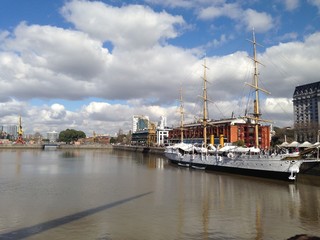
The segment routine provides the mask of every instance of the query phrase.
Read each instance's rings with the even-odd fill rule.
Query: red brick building
[[[210,138],[212,134],[214,137],[214,143],[218,145],[220,136],[223,135],[224,141],[226,143],[233,143],[239,141],[243,141],[246,146],[250,147],[255,145],[255,125],[247,122],[241,118],[231,118],[233,119],[212,120],[207,123],[207,140],[210,144]],[[184,142],[188,143],[188,142],[192,143],[197,142],[201,143],[203,140],[203,127],[201,123],[193,123],[189,124],[185,124],[183,131]],[[271,136],[270,135],[270,126],[259,125],[259,147],[265,149],[269,149],[270,147]],[[171,143],[175,143],[180,141],[180,137],[181,131],[179,127],[170,130],[168,140]]]

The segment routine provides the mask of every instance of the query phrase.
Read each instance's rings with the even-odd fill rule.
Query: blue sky
[[[289,126],[293,124],[292,105],[292,96],[295,86],[320,80],[316,70],[320,65],[320,0],[252,1],[199,0],[191,1],[178,0],[112,1],[79,1],[1,0],[0,5],[0,125],[16,124],[19,115],[22,116],[25,132],[31,134],[36,132],[61,131],[67,128],[74,128],[85,131],[89,136],[94,131],[100,134],[115,134],[120,128],[126,131],[131,130],[131,117],[135,114],[148,115],[152,121],[158,121],[161,115],[166,115],[170,126],[178,123],[179,118],[177,110],[180,86],[183,86],[187,120],[192,121],[199,116],[201,109],[198,96],[201,92],[201,81],[203,58],[207,58],[209,87],[208,94],[214,103],[210,107],[210,118],[217,119],[231,116],[232,111],[239,116],[244,114],[249,91],[243,82],[250,82],[252,74],[252,47],[246,39],[251,39],[254,27],[257,40],[263,47],[258,47],[259,59],[264,65],[259,67],[262,86],[270,91],[273,95],[262,97],[261,108],[265,117],[274,120],[275,126]]]
[[[239,39],[243,34],[242,30],[235,31],[234,27],[235,21],[225,16],[217,17],[213,22],[209,16],[206,20],[197,16],[199,10],[194,7],[183,8],[177,4],[177,7],[162,5],[162,1],[131,1],[100,1],[106,4],[120,7],[125,5],[136,4],[148,6],[158,12],[165,11],[173,15],[181,15],[188,22],[189,28],[183,31],[182,35],[168,41],[171,44],[187,48],[196,48],[200,45],[206,45],[209,41],[219,40],[222,35],[234,35],[234,38],[226,42],[223,48],[213,46],[208,48],[207,55],[222,55],[238,51],[240,47],[249,49],[244,39]],[[260,40],[265,47],[271,46],[281,41],[285,42],[294,39],[302,40],[306,34],[310,34],[317,30],[320,23],[319,11],[315,4],[310,1],[270,1],[267,5],[265,1],[225,1],[230,4],[238,4],[240,10],[252,9],[261,13],[265,13],[271,16],[274,22],[280,21],[276,26],[268,31],[263,31]],[[72,24],[66,21],[60,13],[60,8],[68,1],[63,0],[49,1],[30,0],[26,1],[22,0],[1,0],[0,28],[3,30],[13,30],[21,21],[25,21],[30,25],[34,24],[58,26],[64,28],[73,28]],[[204,4],[204,6],[210,6],[210,4]],[[210,1],[213,2],[224,2],[222,1]],[[185,1],[189,3],[194,1]],[[256,36],[260,37],[258,32]],[[294,33],[294,35],[289,34]]]

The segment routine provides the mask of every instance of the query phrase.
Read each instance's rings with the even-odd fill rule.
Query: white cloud
[[[298,37],[298,33],[294,32],[289,32],[291,33],[287,33],[282,36],[281,36],[277,39],[282,42],[283,41],[287,41],[296,40]]]
[[[272,16],[264,12],[259,12],[255,10],[251,9],[244,9],[236,3],[230,4],[224,3],[220,5],[214,5],[204,8],[199,11],[198,17],[201,19],[208,20],[215,19],[221,17],[227,17],[233,20],[240,30],[244,27],[246,31],[251,31],[254,27],[257,32],[266,32],[270,30],[274,25],[273,21]]]
[[[24,62],[32,64],[32,67],[43,68],[50,71],[55,72],[83,80],[89,79],[94,76],[96,72],[101,72],[107,64],[111,61],[111,57],[107,49],[103,48],[101,42],[91,39],[85,33],[48,26],[33,25],[29,26],[22,22],[14,31],[14,37],[6,39],[4,43],[8,51],[21,52],[21,58]]]
[[[50,112],[47,113],[51,114],[49,116],[54,119],[60,119],[66,116],[66,111],[64,106],[60,104],[53,104],[51,107]]]
[[[254,28],[256,32],[266,32],[270,30],[273,26],[273,22],[272,18],[269,14],[262,12],[258,12],[252,9],[248,9],[244,11],[242,20],[246,27],[247,32],[248,31],[250,31]]]
[[[206,48],[210,48],[212,47],[216,48],[221,46],[226,43],[231,39],[233,39],[233,36],[228,36],[224,34],[222,34],[219,39],[214,39],[211,41],[206,45]]]
[[[146,0],[144,1],[150,4],[155,4],[163,6],[165,6],[173,8],[179,7],[186,8],[193,8],[204,5],[208,5],[212,4],[213,1],[211,0],[192,0],[194,1],[186,0],[173,0],[175,1],[169,0]],[[214,0],[215,4],[220,4],[225,2],[225,0]]]
[[[215,3],[215,5],[204,8],[200,10],[198,17],[201,19],[205,19],[205,20],[218,18],[223,16],[228,17],[232,19],[238,19],[241,17],[242,11],[243,11],[239,5],[235,3],[231,4],[228,4],[224,3],[221,5],[217,5],[217,3]]]
[[[79,112],[66,110],[62,104],[53,104],[49,107],[44,106],[36,107],[25,106],[22,102],[13,100],[11,104],[6,103],[6,108],[12,114],[22,113],[24,123],[27,131],[49,131],[54,130],[59,131],[72,127],[80,127],[86,129],[87,135],[95,130],[100,133],[106,132],[116,132],[120,128],[129,131],[131,127],[131,116],[135,114],[149,115],[151,120],[157,121],[160,115],[168,116],[169,124],[177,124],[179,117],[177,110],[180,84],[183,84],[186,110],[190,121],[195,119],[201,111],[201,103],[198,97],[201,93],[202,83],[201,77],[203,73],[202,60],[197,60],[183,50],[168,46],[151,49],[143,54],[138,52],[131,52],[128,56],[126,52],[121,52],[116,58],[127,58],[127,63],[133,70],[121,74],[113,70],[117,80],[122,76],[124,82],[110,81],[110,93],[115,91],[114,98],[119,93],[127,93],[131,100],[122,104],[112,104],[105,102],[90,102],[82,107]],[[291,99],[295,86],[302,83],[317,81],[317,68],[320,64],[318,56],[319,52],[320,33],[307,36],[304,42],[297,42],[283,43],[270,48],[263,54],[258,57],[267,67],[260,67],[261,86],[272,92],[272,101],[268,98],[267,102],[262,101],[261,109],[266,118],[279,119],[275,124],[289,125],[293,122],[289,116],[292,110],[287,110],[292,107]],[[209,97],[214,102],[210,107],[210,117],[217,119],[221,117],[229,117],[233,111],[236,116],[243,115],[246,107],[244,98],[250,90],[244,86],[244,82],[250,82],[252,74],[252,64],[245,51],[236,53],[221,57],[207,57],[207,64],[210,69],[206,72],[210,83],[208,87]],[[144,96],[153,96],[153,100],[164,103],[170,103],[175,102],[177,106],[165,107],[150,105]],[[134,56],[138,57],[148,56],[149,61],[144,69],[144,61],[132,62],[128,61]],[[8,56],[5,54],[1,61],[9,63]],[[127,73],[132,83],[124,80]],[[111,65],[111,69],[120,67],[117,65]],[[178,71],[174,66],[180,62]],[[144,71],[134,71],[135,67]],[[60,90],[64,92],[64,86],[60,86]],[[9,113],[1,111],[5,116]],[[282,108],[287,109],[281,114]],[[275,104],[280,99],[280,105]],[[138,77],[143,80],[140,84]]]
[[[134,115],[133,109],[130,109],[130,107],[126,105],[116,104],[112,105],[108,103],[104,102],[92,102],[85,106],[84,106],[81,112],[85,117],[86,115],[86,119],[90,119],[93,121],[97,120],[100,121],[125,121],[129,118],[127,117]]]
[[[287,98],[292,97],[295,86],[318,81],[318,77],[317,66],[320,66],[320,61],[319,57],[320,51],[320,33],[315,33],[305,38],[304,42],[295,42],[281,43],[278,45],[267,49],[265,53],[261,57],[261,61],[267,66],[259,68],[262,76],[263,76],[263,81],[271,87],[272,95],[276,97],[285,97]]]
[[[202,94],[203,60],[198,56],[204,56],[200,49],[196,56],[192,50],[170,45],[166,40],[179,36],[181,29],[176,27],[187,25],[181,16],[175,16],[165,12],[156,12],[148,7],[129,5],[121,7],[113,7],[99,2],[71,1],[66,4],[62,11],[65,17],[76,26],[77,30],[51,26],[31,25],[24,23],[19,24],[12,33],[4,32],[0,35],[0,62],[1,66],[0,77],[0,108],[1,124],[17,122],[19,114],[22,114],[24,129],[28,132],[60,131],[72,127],[83,130],[88,134],[97,133],[115,133],[120,128],[128,131],[131,127],[131,117],[135,114],[149,115],[151,121],[157,121],[161,115],[167,115],[169,124],[178,123],[179,117],[178,109],[179,88],[183,86],[185,104],[188,120],[192,120],[201,110],[201,101],[198,96]],[[283,36],[284,40],[296,39],[294,42],[281,43],[266,49],[264,53],[258,55],[259,59],[266,67],[260,67],[261,86],[272,92],[272,96],[261,102],[263,114],[278,118],[277,122],[287,126],[292,120],[288,115],[293,92],[295,85],[318,81],[317,69],[320,64],[320,32],[306,37],[304,41],[298,41],[295,33]],[[214,103],[210,105],[210,117],[217,119],[231,116],[232,111],[236,115],[243,115],[247,96],[249,89],[245,87],[244,82],[250,82],[252,78],[252,64],[247,52],[240,51],[224,56],[207,56],[208,73],[208,96]],[[255,30],[261,32],[268,31],[274,24],[270,15],[250,9],[245,10],[234,4],[226,4],[222,1],[214,7],[224,11],[216,13],[213,7],[207,9],[207,17],[228,17],[250,31],[255,17]],[[81,109],[72,109],[63,104],[62,99],[77,100],[85,100]],[[33,106],[24,102],[35,99],[53,99],[50,106],[44,105]],[[217,46],[228,41],[227,34],[208,44]],[[288,113],[281,113],[281,108],[275,102],[279,100]],[[114,49],[107,49],[108,42],[112,42]],[[101,101],[89,99],[98,97]],[[180,4],[187,3],[181,0]]]
[[[299,0],[285,0],[284,2],[286,10],[290,11],[294,10],[299,7]]]
[[[28,105],[26,103],[17,101],[14,99],[9,99],[9,100],[4,102],[0,102],[0,107],[1,111],[0,112],[0,123],[4,123],[9,122],[12,124],[12,118],[18,116],[18,114],[25,115]],[[18,120],[14,120],[15,124],[19,121]]]
[[[175,27],[176,25],[180,26],[186,24],[181,16],[173,16],[165,12],[156,13],[149,7],[138,5],[132,5],[124,6],[120,8],[107,5],[99,2],[72,1],[67,3],[62,9],[62,12],[66,19],[74,24],[76,28],[91,35],[94,38],[100,39],[103,42],[110,41],[115,47],[119,47],[129,49],[146,48],[154,46],[163,40],[176,37],[179,33]]]

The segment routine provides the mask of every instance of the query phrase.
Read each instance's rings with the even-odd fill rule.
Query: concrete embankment
[[[130,151],[146,153],[160,154],[164,154],[164,148],[160,147],[154,147],[138,146],[120,145],[113,145],[113,149],[120,150]]]
[[[156,147],[133,146],[121,145],[117,145],[95,144],[85,144],[81,145],[63,144],[58,144],[57,149],[63,150],[72,149],[81,149],[85,150],[96,149],[104,149],[108,150],[113,149],[125,151],[129,151],[146,153],[163,154],[164,152],[164,148]],[[44,149],[44,144],[0,144],[0,149]]]
[[[98,144],[84,145],[80,145],[62,144],[58,144],[57,149],[99,149],[112,149],[112,145]],[[0,144],[0,149],[43,149],[45,145],[45,144]]]
[[[77,145],[63,144],[59,146],[59,149],[89,149],[87,150],[94,149],[112,149],[112,145],[100,144],[91,144]]]
[[[42,149],[43,147],[43,145],[41,144],[0,144],[0,149]]]

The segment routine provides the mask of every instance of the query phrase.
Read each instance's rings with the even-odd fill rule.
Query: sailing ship
[[[211,144],[207,144],[207,124],[208,120],[207,111],[207,93],[206,62],[204,62],[204,74],[203,78],[204,82],[203,91],[203,117],[202,121],[203,129],[203,142],[201,146],[197,146],[193,144],[187,144],[183,142],[183,137],[181,137],[181,142],[165,148],[165,155],[172,163],[197,168],[202,168],[206,170],[219,171],[252,176],[292,181],[296,180],[302,164],[315,163],[320,163],[319,156],[319,150],[320,144],[314,146],[302,152],[293,154],[286,151],[271,154],[270,151],[264,151],[259,148],[259,126],[264,120],[260,118],[261,114],[259,108],[259,91],[268,92],[259,87],[258,70],[258,62],[256,56],[256,41],[254,31],[253,32],[252,40],[253,48],[253,54],[254,70],[253,83],[248,85],[254,89],[255,95],[254,107],[252,116],[244,116],[255,127],[255,147],[244,147],[229,145],[224,146],[219,149]],[[183,126],[181,120],[181,136],[183,136]]]

